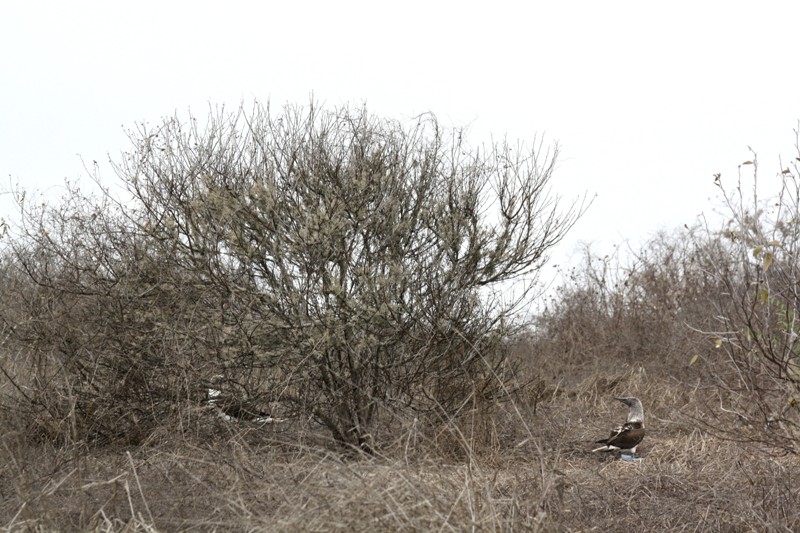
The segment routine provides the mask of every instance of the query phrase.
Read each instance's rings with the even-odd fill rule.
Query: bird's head
[[[638,402],[640,403],[638,399],[634,397],[615,397],[615,399],[621,402],[627,406],[632,407]]]
[[[627,421],[630,422],[644,422],[644,415],[642,403],[637,397],[616,397],[615,399],[623,403],[630,409]]]

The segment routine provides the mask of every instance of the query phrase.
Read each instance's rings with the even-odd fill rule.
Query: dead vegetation
[[[128,177],[143,210],[130,211],[106,194],[98,204],[71,191],[66,206],[28,210],[20,236],[4,243],[0,275],[0,528],[18,531],[800,531],[798,437],[797,247],[800,188],[796,170],[782,173],[785,187],[777,210],[739,209],[721,233],[702,226],[656,236],[631,258],[587,254],[525,330],[515,321],[514,306],[480,292],[495,282],[534,273],[583,208],[575,205],[559,219],[557,203],[540,196],[554,166],[550,154],[521,156],[508,146],[494,147],[490,158],[464,156],[460,135],[445,139],[434,120],[406,129],[345,109],[339,115],[286,114],[287,123],[259,115],[242,130],[241,115],[212,117],[209,133],[168,120],[158,132],[143,131]],[[637,396],[645,406],[647,432],[636,464],[588,450],[624,417],[614,396]],[[279,424],[223,418],[208,401],[211,385],[279,418]],[[495,176],[501,220],[491,223],[483,177]],[[384,179],[406,199],[386,194]]]
[[[533,412],[524,401],[498,406],[491,414],[479,413],[432,433],[410,423],[394,444],[375,456],[343,456],[323,432],[298,421],[262,426],[228,423],[205,412],[176,414],[172,428],[142,446],[94,448],[29,443],[21,432],[4,432],[0,454],[0,519],[11,531],[179,531],[202,530],[237,531],[593,531],[730,531],[795,531],[799,528],[800,464],[796,457],[712,436],[693,421],[700,392],[635,368],[622,374],[596,376],[572,388],[556,391]],[[639,394],[648,408],[649,435],[641,447],[642,462],[634,464],[591,453],[589,443],[621,417],[610,397],[622,393]]]

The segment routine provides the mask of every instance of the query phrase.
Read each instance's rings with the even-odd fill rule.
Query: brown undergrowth
[[[693,411],[703,390],[636,368],[596,374],[567,387],[551,383],[509,402],[463,416],[457,421],[433,428],[412,420],[376,457],[342,456],[319,429],[299,420],[264,426],[228,423],[197,407],[178,414],[141,446],[126,448],[101,448],[33,443],[7,418],[0,451],[0,523],[9,531],[623,531],[796,531],[800,526],[800,463],[797,458],[720,439],[704,432]],[[591,440],[601,437],[626,414],[612,397],[623,394],[638,395],[646,405],[649,434],[640,449],[641,463],[628,463],[590,452]]]

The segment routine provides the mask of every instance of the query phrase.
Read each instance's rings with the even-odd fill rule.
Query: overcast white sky
[[[599,2],[595,1],[509,2],[306,2],[193,1],[6,2],[0,8],[0,183],[17,183],[29,189],[56,192],[65,179],[87,179],[80,158],[98,161],[105,182],[115,179],[107,163],[129,147],[124,128],[190,110],[203,117],[210,103],[234,106],[255,99],[279,104],[307,102],[311,94],[327,104],[364,103],[375,114],[400,119],[431,110],[446,124],[469,125],[477,141],[492,135],[531,140],[538,134],[559,143],[563,152],[553,186],[570,200],[587,191],[597,199],[555,257],[567,255],[578,241],[635,241],[658,230],[692,223],[700,212],[712,212],[713,173],[733,181],[738,163],[750,158],[747,145],[758,151],[763,179],[776,180],[779,154],[794,159],[794,131],[800,118],[800,2]],[[9,218],[9,202],[1,201],[0,216]]]

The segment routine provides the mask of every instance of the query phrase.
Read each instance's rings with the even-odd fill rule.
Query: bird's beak
[[[628,405],[628,398],[619,397],[615,397],[615,399],[627,405]]]

